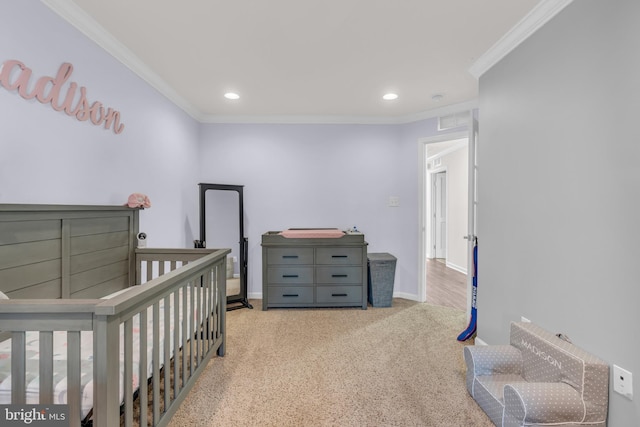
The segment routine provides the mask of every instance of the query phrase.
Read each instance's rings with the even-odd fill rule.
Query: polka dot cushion
[[[574,345],[531,323],[520,323],[512,322],[509,346],[468,346],[463,349],[467,370],[466,384],[468,391],[496,425],[513,426],[548,425],[606,425],[608,406],[609,365],[603,361]]]

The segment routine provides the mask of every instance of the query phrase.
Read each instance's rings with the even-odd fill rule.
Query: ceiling
[[[102,45],[107,44],[128,62],[137,64],[144,78],[200,121],[269,119],[333,118],[345,121],[363,119],[405,118],[444,107],[476,101],[479,82],[468,72],[472,64],[536,6],[538,0],[237,0],[232,1],[210,0],[71,0],[61,14],[74,24],[69,15],[93,27],[93,37]],[[395,91],[399,97],[393,101],[383,101],[382,94]],[[239,100],[227,100],[222,96],[227,92],[239,93]],[[439,102],[433,99],[434,94],[443,96]]]

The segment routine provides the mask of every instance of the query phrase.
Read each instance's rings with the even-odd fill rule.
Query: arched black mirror
[[[243,185],[216,184],[200,183],[200,242],[208,247],[214,248],[230,248],[231,252],[227,258],[227,310],[232,310],[240,308],[253,308],[247,297],[247,265],[248,241],[244,233]]]

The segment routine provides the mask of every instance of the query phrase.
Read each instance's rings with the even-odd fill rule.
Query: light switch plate
[[[616,365],[613,365],[613,379],[614,391],[624,396],[630,400],[633,400],[633,390],[632,373]]]
[[[391,196],[389,197],[388,206],[391,207],[399,207],[400,205],[400,198],[397,196]]]

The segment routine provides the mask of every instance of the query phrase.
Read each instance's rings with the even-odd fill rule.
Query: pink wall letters
[[[37,80],[31,91],[29,91],[29,85],[32,75],[32,70],[23,63],[16,60],[7,60],[2,65],[0,72],[0,85],[9,91],[17,91],[22,98],[29,100],[34,98],[44,104],[50,104],[55,111],[62,111],[80,121],[90,120],[95,126],[104,125],[105,129],[113,128],[113,133],[120,134],[126,125],[120,123],[120,112],[109,107],[105,109],[102,103],[98,101],[91,103],[87,100],[85,87],[80,86],[75,82],[70,82],[65,89],[66,93],[62,95],[63,87],[70,78],[73,70],[72,63],[62,63],[55,77],[43,76]]]

